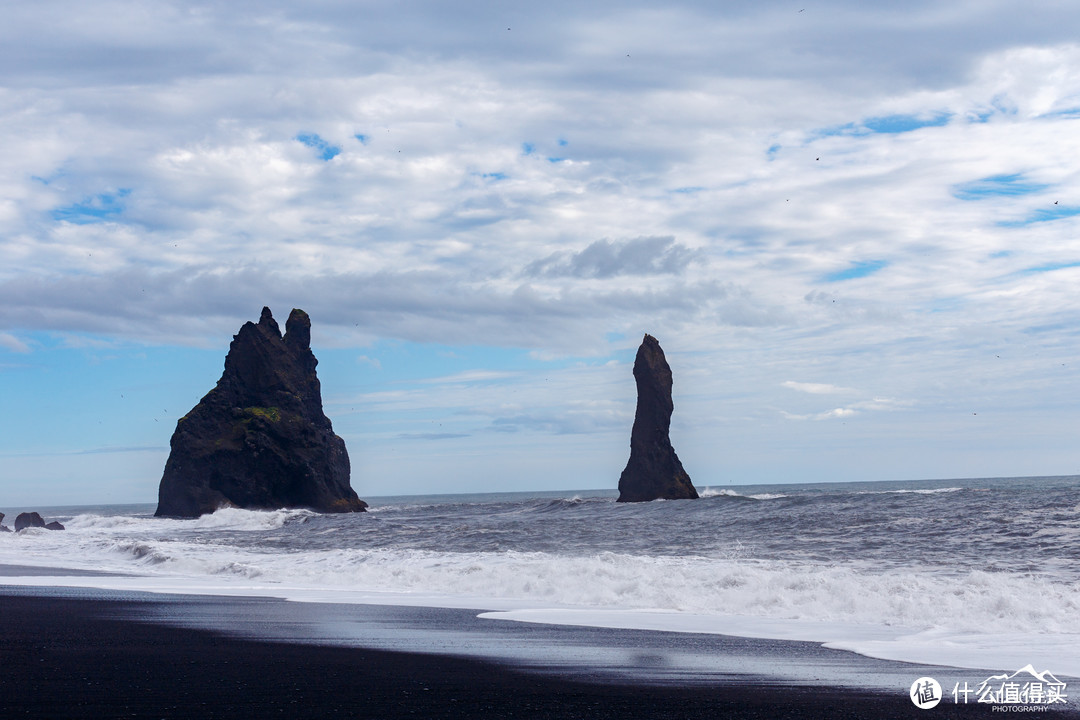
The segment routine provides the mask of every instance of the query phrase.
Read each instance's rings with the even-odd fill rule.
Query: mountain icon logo
[[[1020,705],[1046,705],[1067,702],[1066,683],[1058,679],[1048,670],[1038,672],[1029,664],[1011,674],[1006,673],[991,676],[983,681],[975,691],[980,703]]]

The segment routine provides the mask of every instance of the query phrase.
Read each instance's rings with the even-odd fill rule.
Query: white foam
[[[1036,636],[1026,633],[999,632],[992,634],[955,633],[934,629],[918,631],[909,628],[851,624],[842,622],[798,621],[734,615],[703,615],[642,610],[602,610],[562,608],[512,610],[481,613],[481,618],[546,624],[728,635],[743,637],[818,642],[829,648],[850,651],[873,658],[964,668],[996,669],[1019,668],[1030,663],[1040,667],[1053,668],[1056,675],[1080,677],[1080,633],[1057,634],[1050,636]]]
[[[780,493],[764,493],[745,495],[729,489],[719,489],[717,490],[707,487],[700,492],[700,497],[704,498],[715,497],[731,497],[744,498],[758,500],[768,500],[788,497],[788,495]]]
[[[91,514],[77,515],[64,523],[67,530],[107,529],[113,531],[126,531],[163,533],[181,531],[206,530],[262,531],[280,528],[290,521],[303,521],[318,514],[308,510],[283,509],[270,511],[257,511],[234,508],[222,508],[213,513],[190,519],[153,518],[119,515],[104,516]]]
[[[925,489],[904,489],[876,491],[864,491],[858,492],[855,494],[864,495],[887,494],[915,494],[928,495],[959,492],[967,489],[960,487],[951,487],[947,488]]]

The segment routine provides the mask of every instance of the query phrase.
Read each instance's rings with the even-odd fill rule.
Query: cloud
[[[785,387],[802,392],[813,394],[850,394],[858,391],[849,388],[841,387],[829,384],[819,383],[810,383],[791,381],[786,381],[780,384]]]
[[[683,273],[697,253],[682,245],[675,243],[674,237],[640,237],[620,242],[598,240],[579,252],[558,252],[531,263],[524,270],[525,275],[535,277],[609,278],[621,275],[671,275]]]
[[[368,364],[378,370],[382,370],[382,365],[380,360],[376,358],[369,357],[366,355],[359,355],[357,358],[357,362],[360,362]]]
[[[846,406],[833,408],[825,411],[801,414],[781,411],[783,417],[790,420],[807,420],[820,421],[849,418],[868,412],[890,412],[902,410],[912,406],[913,402],[886,398],[876,397],[851,403]],[[796,383],[783,383],[787,387],[799,386],[794,388],[813,394],[827,394],[856,392],[845,388],[837,388],[827,385]]]
[[[536,432],[563,435],[605,433],[624,428],[627,419],[609,412],[592,412],[579,410],[567,412],[537,412],[498,417],[493,419],[489,429],[501,433]]]
[[[1080,83],[1079,6],[995,3],[990,7],[916,0],[899,8],[829,0],[800,12],[771,3],[613,2],[508,5],[487,0],[467,4],[225,3],[91,4],[56,0],[12,5],[0,27],[0,65],[5,68],[0,117],[0,344],[17,351],[140,343],[219,345],[264,305],[310,311],[318,344],[351,348],[349,363],[381,341],[524,349],[535,359],[596,357],[621,361],[641,332],[654,332],[694,374],[676,372],[676,383],[714,424],[781,406],[800,417],[829,419],[835,410],[860,412],[870,422],[891,406],[928,417],[951,396],[992,396],[1014,411],[1063,403],[1065,380],[1049,373],[1075,354],[1080,316],[1072,280],[1080,191]],[[609,422],[537,390],[533,402],[504,407],[506,385],[520,388],[521,377],[410,385],[406,405],[437,401],[474,419],[466,431],[490,441],[496,428],[538,435],[588,431]],[[882,402],[851,391],[840,408],[812,404],[831,395],[784,378],[816,378],[912,402]],[[979,363],[1010,343],[1022,347],[1007,368],[988,370]],[[575,400],[596,390],[585,383],[563,388]],[[56,348],[26,339],[60,333]]]
[[[425,342],[499,344],[568,350],[587,355],[605,346],[604,332],[614,323],[627,326],[665,324],[673,329],[707,315],[734,325],[750,326],[777,323],[776,309],[742,289],[709,282],[651,284],[646,287],[575,288],[538,286],[496,278],[467,281],[454,272],[442,271],[295,276],[255,269],[202,269],[156,273],[133,269],[100,275],[68,278],[27,276],[0,281],[0,326],[19,327],[31,320],[39,329],[117,335],[145,340],[199,343],[232,331],[264,304],[274,308],[303,307],[320,327],[333,326],[380,336]]]
[[[807,420],[818,421],[847,418],[857,415],[857,411],[850,408],[836,408],[824,412],[809,414],[794,414],[783,411],[780,412],[787,420],[803,421]]]
[[[910,408],[915,404],[914,401],[891,398],[875,397],[870,399],[851,404],[851,408],[855,410],[880,411],[890,412],[894,411],[898,411]]]
[[[427,378],[421,381],[426,384],[469,384],[482,383],[494,381],[500,381],[515,377],[518,373],[506,371],[482,370],[468,370],[453,375],[431,378]]]
[[[12,352],[25,354],[31,352],[31,347],[25,342],[10,333],[6,333],[0,332],[0,347]]]

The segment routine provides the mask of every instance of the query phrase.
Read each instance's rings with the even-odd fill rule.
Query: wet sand
[[[0,587],[0,717],[59,718],[336,718],[823,718],[986,717],[994,714],[989,707],[945,702],[928,712],[915,708],[903,687],[890,691],[839,688],[828,684],[784,681],[781,674],[724,671],[695,677],[680,669],[661,673],[670,634],[569,628],[552,629],[518,623],[492,623],[505,627],[484,640],[482,653],[459,640],[488,632],[472,611],[302,604],[255,598],[203,598],[49,588]],[[740,667],[754,668],[769,654],[792,655],[792,645],[737,639],[719,645],[714,637],[706,649],[712,655],[758,653]],[[586,649],[606,644],[614,649],[591,666]],[[877,662],[840,652],[846,663],[872,666]],[[389,650],[393,646],[429,648],[424,653]],[[920,667],[893,663],[915,678]],[[551,648],[562,648],[562,661],[552,662]],[[533,663],[524,662],[534,646],[539,650]],[[1072,710],[1051,717],[1078,717]],[[464,623],[460,634],[446,629]],[[620,668],[618,657],[631,658]]]

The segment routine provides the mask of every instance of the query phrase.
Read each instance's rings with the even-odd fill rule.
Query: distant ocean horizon
[[[821,488],[861,485],[876,486],[894,485],[907,487],[913,484],[961,483],[968,482],[1003,482],[1075,480],[1080,484],[1080,475],[1036,475],[1032,476],[1007,476],[905,479],[901,480],[807,481],[756,483],[739,484],[733,483],[715,483],[695,486],[701,497],[710,497],[726,490],[741,491],[786,487]],[[359,493],[362,500],[376,505],[417,500],[428,502],[458,501],[462,500],[479,501],[529,497],[562,497],[586,494],[590,497],[604,497],[617,498],[619,494],[617,487],[607,487],[497,491],[476,491],[425,493],[377,494]],[[0,511],[5,513],[6,521],[11,521],[18,512],[32,511],[58,513],[104,508],[150,509],[151,515],[157,506],[157,502],[143,502],[39,504],[7,505],[0,507]]]
[[[0,584],[74,586],[139,591],[228,595],[266,595],[302,601],[473,608],[501,620],[697,632],[812,641],[873,657],[971,668],[1016,668],[1031,664],[1059,675],[1080,676],[1080,476],[700,486],[701,499],[620,504],[615,489],[364,497],[371,505],[368,514],[322,515],[304,510],[248,511],[228,508],[194,520],[153,518],[154,504],[30,507],[68,526],[64,533],[39,530],[0,534],[0,563],[92,571],[101,575],[72,577],[1,577]],[[19,508],[1,508],[10,524]]]

